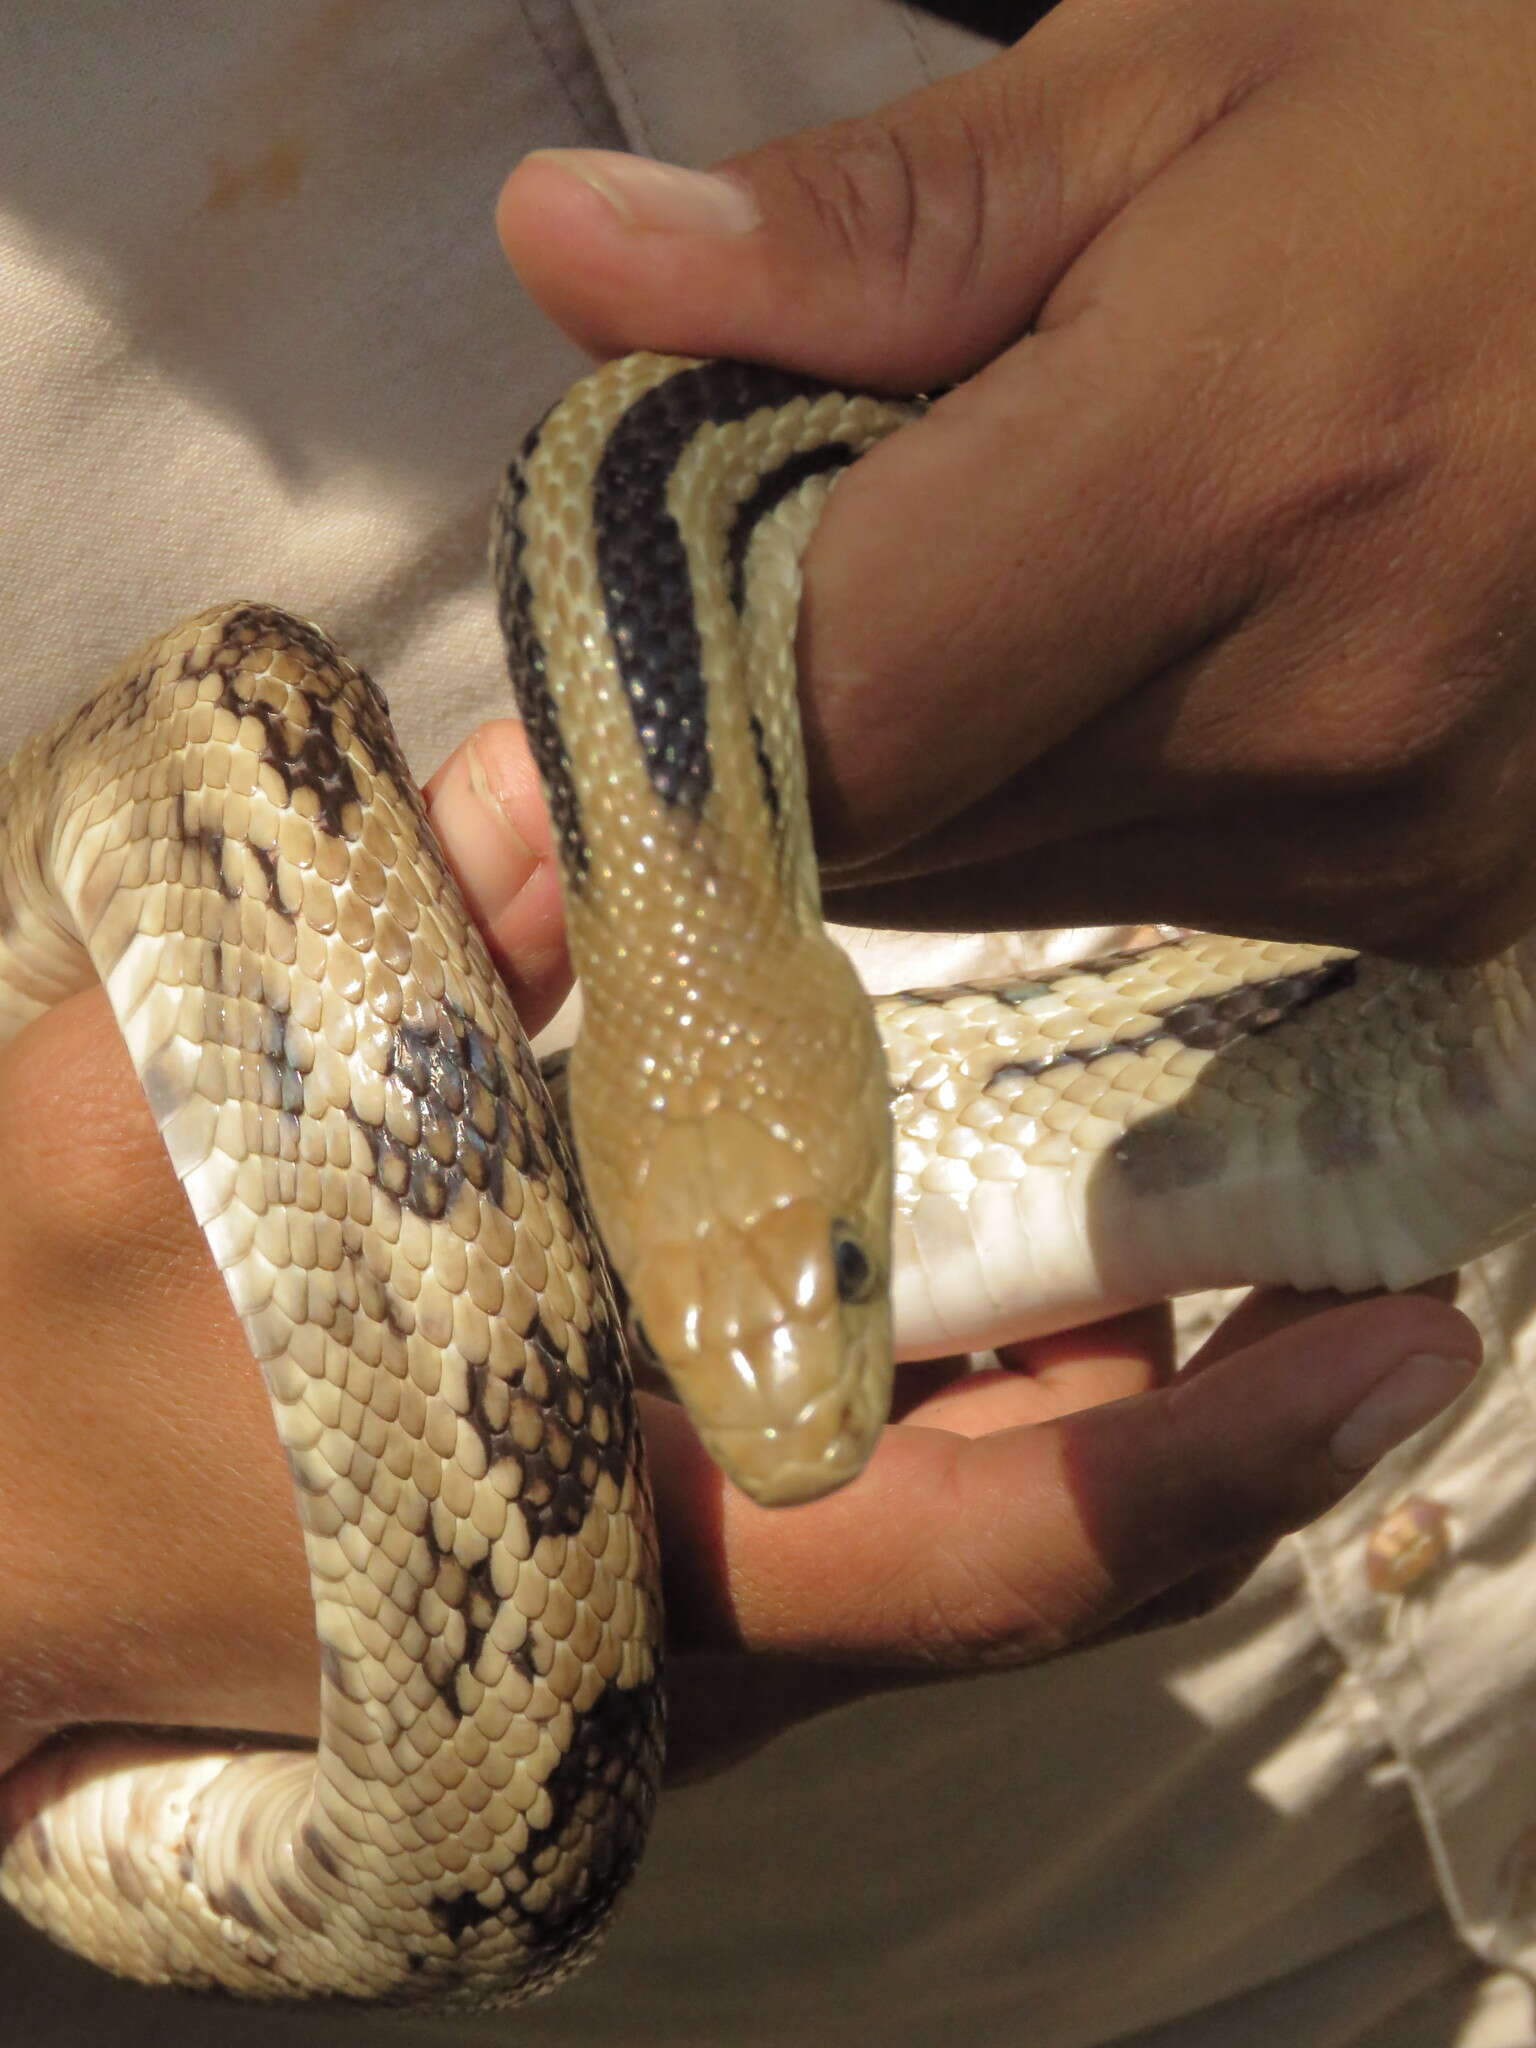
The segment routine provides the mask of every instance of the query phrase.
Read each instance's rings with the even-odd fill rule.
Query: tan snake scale
[[[822,936],[794,707],[792,639],[800,551],[837,471],[912,409],[730,366],[633,357],[584,382],[531,437],[504,497],[495,554],[515,675],[556,818],[587,1020],[571,1079],[585,1196],[516,1019],[440,858],[374,687],[312,627],[257,604],[209,610],[153,642],[0,773],[0,1025],[7,1036],[96,975],[105,985],[161,1131],[266,1378],[306,1537],[320,1651],[319,1753],[104,1737],[57,1745],[23,1768],[5,1803],[4,1896],[49,1933],[116,1971],[275,1998],[322,1994],[447,2006],[507,2004],[553,1983],[592,1947],[640,1850],[661,1767],[657,1554],[618,1310],[585,1206],[589,1197],[638,1333],[668,1368],[714,1455],[762,1500],[805,1498],[855,1473],[883,1420],[893,1343],[904,1352],[971,1347],[1195,1287],[1253,1281],[1400,1286],[1454,1266],[1526,1226],[1536,1202],[1532,1006],[1525,944],[1481,969],[1436,974],[1310,946],[1197,938],[1052,977],[882,1000],[876,1028],[843,957]]]

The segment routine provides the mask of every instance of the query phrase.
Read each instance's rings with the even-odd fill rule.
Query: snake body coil
[[[31,1759],[0,1798],[4,1896],[60,1940],[126,1974],[281,1997],[312,1993],[465,2006],[512,2002],[553,1982],[592,1945],[639,1851],[660,1768],[657,1556],[617,1310],[561,1134],[509,1005],[437,852],[374,689],[313,629],[266,607],[208,611],[155,642],[0,773],[0,1032],[7,1034],[98,975],[266,1378],[303,1520],[321,1651],[322,1734],[317,1755],[93,1738]],[[1525,1228],[1536,1209],[1536,1032],[1527,944],[1481,969],[1437,974],[1318,948],[1199,938],[1035,980],[886,999],[875,1023],[847,965],[821,934],[790,656],[800,551],[836,472],[913,410],[739,367],[641,356],[589,378],[532,435],[501,503],[495,552],[509,654],[560,836],[570,929],[588,1003],[572,1088],[582,1172],[635,1319],[722,1464],[761,1500],[801,1499],[852,1476],[878,1433],[890,1385],[889,1281],[901,1350],[964,1349],[1195,1287],[1263,1280],[1349,1288],[1420,1281]]]
[[[12,1799],[4,1893],[49,1932],[117,1971],[274,1997],[314,1993],[467,2006],[500,2001],[554,1981],[591,1941],[639,1852],[660,1766],[656,1550],[619,1324],[561,1136],[501,984],[443,866],[374,688],[311,629],[273,610],[238,605],[194,618],[125,665],[81,712],[23,751],[3,775],[3,1018],[10,1031],[96,974],[104,983],[164,1138],[265,1375],[302,1518],[322,1657],[319,1756],[119,1741],[61,1746],[28,1766]]]

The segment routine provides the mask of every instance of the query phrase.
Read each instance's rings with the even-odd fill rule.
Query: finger
[[[530,1036],[538,1032],[564,1000],[572,981],[551,831],[524,730],[516,720],[500,720],[479,727],[432,777],[424,792],[431,822]]]
[[[1263,1560],[1267,1545],[1237,1550],[1214,1565],[1194,1573],[1120,1618],[1108,1633],[1141,1632],[1192,1620],[1211,1612],[1233,1596]],[[1318,1294],[1306,1295],[1283,1289],[1255,1289],[1219,1326],[1182,1369],[1190,1377],[1276,1331],[1289,1328],[1317,1314],[1339,1297]],[[1456,1299],[1460,1277],[1453,1273],[1423,1283],[1411,1292],[1450,1304]]]
[[[1319,801],[1289,790],[1273,805],[1238,804],[1208,810],[1199,817],[1104,828],[1089,824],[1049,844],[1023,844],[1034,832],[1027,804],[1007,795],[993,808],[1011,849],[985,861],[949,865],[945,841],[969,855],[988,828],[972,813],[954,820],[953,832],[906,846],[870,880],[862,865],[826,877],[829,914],[848,924],[890,925],[898,916],[913,929],[949,930],[973,924],[1013,930],[1052,924],[1101,924],[1111,904],[1131,919],[1275,939],[1337,944],[1439,965],[1471,964],[1487,958],[1529,930],[1536,897],[1536,856],[1491,866],[1478,858],[1471,824],[1463,844],[1467,862],[1443,859],[1439,873],[1427,873],[1408,812],[1395,789],[1372,796],[1346,795]],[[1179,802],[1153,769],[1148,777],[1148,801]],[[1077,784],[1084,813],[1098,800]],[[1491,807],[1469,800],[1467,816]]]
[[[1011,1372],[1027,1374],[1032,1384],[1053,1401],[1058,1414],[1140,1394],[1169,1381],[1176,1365],[1172,1309],[1161,1302],[1092,1324],[999,1348],[999,1362]]]
[[[1497,649],[1529,633],[1504,537],[1529,531],[1518,488],[1524,411],[1491,435],[1458,342],[1407,317],[1431,225],[1411,209],[1366,235],[1341,192],[1372,204],[1410,186],[1429,134],[1445,139],[1450,189],[1479,190],[1457,123],[1467,76],[1426,64],[1423,47],[1402,50],[1402,94],[1363,168],[1344,103],[1260,84],[1162,170],[1085,249],[1042,308],[1038,331],[855,470],[833,497],[809,555],[803,641],[825,850],[861,860],[932,829],[921,795],[937,779],[968,813],[949,836],[910,851],[933,867],[1030,850],[1028,887],[1043,921],[1099,917],[1137,890],[1130,912],[1223,925],[1272,903],[1279,928],[1379,945],[1452,930],[1470,901],[1499,897],[1497,939],[1530,901],[1530,838],[1474,793],[1495,762],[1521,786],[1531,770],[1522,663],[1501,664]],[[891,571],[904,523],[945,541]],[[918,679],[963,677],[964,703]],[[1332,892],[1342,898],[1328,929],[1317,921]],[[1245,858],[1220,858],[1236,826]],[[1433,230],[1465,246],[1447,214]],[[1445,820],[1467,820],[1449,850]],[[1491,289],[1474,271],[1469,298]]]
[[[908,391],[954,380],[975,369],[1026,329],[1058,276],[1120,206],[1219,115],[1265,55],[1261,31],[1233,34],[1232,10],[1203,9],[1198,28],[1186,11],[1162,5],[1134,38],[1111,9],[1064,8],[1012,52],[870,115],[775,141],[706,174],[603,151],[540,151],[511,174],[497,212],[504,248],[526,287],[572,336],[600,355],[641,347],[763,359],[832,379]]]
[[[833,493],[808,555],[800,640],[819,845],[831,861],[867,859],[905,845],[994,796],[1006,811],[1009,853],[1041,836],[1004,785],[1145,678],[1176,668],[1231,630],[1254,599],[1254,566],[1230,533],[1229,481],[1254,448],[1248,421],[1203,389],[1204,412],[1191,419],[1191,366],[1209,360],[1212,334],[1232,351],[1258,257],[1231,218],[1184,259],[1178,302],[1149,287],[1146,273],[1168,259],[1152,230],[1103,281],[1095,304],[1010,348],[906,430],[870,452]],[[1097,815],[1142,817],[1159,800],[1144,772],[1094,779]],[[1233,182],[1225,157],[1207,174],[1206,156],[1217,130],[1160,180],[1180,188],[1162,209],[1190,213],[1202,200],[1182,188],[1197,174],[1222,191]],[[934,680],[965,678],[963,700]],[[1116,226],[1143,212],[1144,196]],[[1077,810],[1062,830],[1082,830]]]
[[[1305,778],[1276,761],[1256,724],[1232,735],[1222,775],[1191,777],[1178,769],[1168,742],[1177,725],[1187,742],[1199,713],[1193,684],[1228,692],[1228,710],[1286,694],[1254,659],[1233,667],[1222,649],[1139,688],[977,804],[884,857],[826,873],[830,913],[847,922],[947,929],[973,923],[1004,928],[1101,923],[1110,905],[1126,917],[1269,937],[1337,943],[1444,965],[1485,960],[1529,929],[1536,892],[1536,863],[1523,806],[1488,803],[1488,789],[1536,786],[1536,743],[1525,721],[1513,730],[1497,712],[1480,713],[1471,686],[1459,692],[1467,729],[1450,740],[1438,775],[1420,774],[1403,735],[1436,633],[1427,629],[1415,658],[1377,663],[1371,673],[1335,661],[1331,669],[1361,683],[1353,700],[1362,723],[1377,715],[1405,750],[1395,770],[1383,761],[1371,788],[1359,784],[1325,730],[1315,729],[1315,764]],[[1389,669],[1403,690],[1401,713],[1372,714],[1367,703],[1373,679]],[[1164,691],[1190,685],[1176,716]],[[1130,818],[1130,809],[1188,814]],[[1314,652],[1321,643],[1298,629],[1298,638]],[[1417,695],[1444,698],[1440,685]]]
[[[1252,1289],[1222,1320],[1186,1361],[1181,1373],[1189,1377],[1279,1331],[1293,1329],[1326,1312],[1358,1302],[1390,1298],[1379,1292],[1366,1296],[1348,1296],[1325,1290],[1302,1292],[1288,1288],[1272,1287]],[[1405,1295],[1455,1305],[1460,1277],[1454,1273],[1437,1277],[1405,1291]]]
[[[831,860],[867,860],[960,819],[993,857],[1053,847],[1057,865],[1029,877],[1046,922],[1115,915],[1189,916],[1152,888],[1182,870],[1168,857],[1128,912],[1124,883],[1157,831],[1224,798],[1253,818],[1293,766],[1298,733],[1347,780],[1339,704],[1358,717],[1360,704],[1329,670],[1312,690],[1292,692],[1239,753],[1231,744],[1231,694],[1193,688],[1263,609],[1292,605],[1303,544],[1345,546],[1369,516],[1377,534],[1411,504],[1415,473],[1377,450],[1364,423],[1377,390],[1394,374],[1364,307],[1339,322],[1326,351],[1273,361],[1264,339],[1285,325],[1271,246],[1281,227],[1258,200],[1239,221],[1226,196],[1238,186],[1272,190],[1269,126],[1251,105],[1193,145],[1120,215],[1058,291],[1039,329],[866,458],[833,494],[809,551],[800,642],[821,844]],[[1338,629],[1320,600],[1315,617],[1286,616],[1284,629],[1314,655]],[[1189,217],[1208,223],[1200,244],[1182,253],[1176,298],[1158,283]],[[1354,304],[1315,255],[1305,284],[1319,302]],[[929,866],[952,859],[942,840],[912,850]],[[1214,744],[1205,711],[1219,697],[1227,721]],[[1095,896],[1077,881],[1085,841]],[[913,533],[944,537],[944,546],[916,547]],[[933,678],[964,678],[963,699]],[[1360,817],[1337,804],[1333,824]],[[1243,871],[1244,895],[1264,896]]]
[[[664,1512],[685,1511],[704,1540],[668,1560],[680,1627],[700,1642],[961,1668],[1024,1661],[1099,1632],[1188,1579],[1260,1550],[1333,1503],[1382,1455],[1455,1399],[1475,1371],[1477,1335],[1457,1310],[1431,1298],[1404,1297],[1348,1305],[1272,1333],[1171,1387],[1046,1423],[967,1440],[913,1426],[889,1429],[865,1476],[850,1490],[802,1508],[766,1512],[725,1491],[675,1417],[658,1418],[654,1460]]]
[[[602,162],[541,158],[510,186],[502,224],[544,297],[594,295],[614,328],[602,343],[737,349],[864,381],[924,382],[990,366],[844,480],[808,560],[802,651],[822,853],[855,862],[904,846],[921,867],[954,866],[960,852],[926,835],[953,818],[989,916],[1047,922],[1122,914],[1130,876],[1136,914],[1250,928],[1261,904],[1272,929],[1420,953],[1489,952],[1528,916],[1536,861],[1510,807],[1465,802],[1509,745],[1510,719],[1486,721],[1450,765],[1423,716],[1470,725],[1469,620],[1510,611],[1506,563],[1474,537],[1455,559],[1456,617],[1435,615],[1449,547],[1488,531],[1489,450],[1435,466],[1424,393],[1454,386],[1469,359],[1426,322],[1381,316],[1421,270],[1405,240],[1428,232],[1416,212],[1359,227],[1359,132],[1346,95],[1309,91],[1277,10],[1182,10],[1149,9],[1150,30],[1129,51],[1114,13],[1066,9],[1012,54],[865,121],[784,141],[729,167],[755,210],[731,232],[702,229],[696,195],[663,232],[644,202],[676,187],[662,170]],[[1405,23],[1396,117],[1373,131],[1366,206],[1409,187],[1430,135],[1456,160],[1480,78],[1473,55],[1450,67]],[[1330,791],[1265,823],[1272,797],[1325,768]],[[1418,505],[1427,466],[1453,504],[1449,537]],[[1452,861],[1414,818],[1469,820]],[[936,881],[917,914],[952,923],[956,889]],[[1238,825],[1252,859],[1211,858]],[[1518,498],[1491,523],[1518,530]],[[1267,90],[1281,54],[1296,75]],[[934,682],[963,677],[964,705]],[[1528,463],[1498,471],[1506,493]]]
[[[998,1348],[996,1365],[974,1368],[965,1360],[928,1361],[901,1366],[897,1382],[900,1399],[892,1414],[900,1420],[969,1437],[1043,1421],[1087,1407],[1134,1396],[1165,1382],[1173,1370],[1174,1354],[1171,1315],[1166,1305],[1156,1305],[1077,1329]]]
[[[973,1437],[1129,1398],[1169,1383],[1177,1362],[1171,1305],[1159,1304],[1093,1324],[998,1348],[998,1367],[976,1370],[963,1360],[933,1361],[931,1378],[922,1366],[902,1365],[897,1382],[903,1398],[893,1413],[898,1419]],[[1278,1331],[1292,1327],[1357,1297],[1266,1288],[1250,1293],[1188,1360],[1181,1371],[1188,1377]],[[1425,1284],[1412,1292],[1454,1303],[1457,1281],[1454,1274]]]

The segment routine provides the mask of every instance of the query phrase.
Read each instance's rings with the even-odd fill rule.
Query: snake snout
[[[700,1427],[701,1438],[713,1459],[740,1489],[761,1506],[793,1505],[815,1500],[851,1481],[864,1468],[876,1433],[835,1397],[808,1410],[789,1427]]]
[[[873,1448],[888,1407],[891,1372],[889,1312],[882,1252],[818,1190],[804,1162],[759,1131],[726,1130],[736,1120],[726,1113],[693,1139],[688,1168],[665,1188],[655,1166],[682,1165],[684,1140],[673,1136],[659,1149],[642,1203],[649,1236],[627,1277],[632,1305],[651,1349],[681,1397],[712,1456],[750,1496],[766,1503],[810,1499],[853,1479]],[[725,1139],[734,1171],[726,1172]]]

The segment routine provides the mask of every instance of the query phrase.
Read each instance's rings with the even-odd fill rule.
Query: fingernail
[[[1329,1447],[1333,1462],[1343,1473],[1363,1472],[1442,1412],[1470,1383],[1478,1368],[1473,1360],[1422,1353],[1409,1355],[1383,1380],[1374,1385],[1336,1432]]]
[[[727,176],[691,170],[620,152],[578,149],[536,151],[537,158],[582,180],[605,201],[623,226],[631,230],[671,233],[730,235],[746,233],[758,225],[761,215],[750,188]]]
[[[489,779],[475,739],[471,737],[444,778],[432,805],[432,823],[442,848],[483,923],[492,924],[521,893],[539,863],[536,855],[512,824]]]

